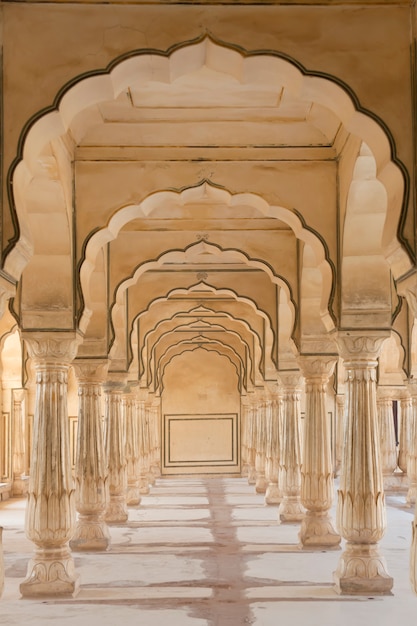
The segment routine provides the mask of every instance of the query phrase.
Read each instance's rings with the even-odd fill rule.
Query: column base
[[[342,553],[337,570],[334,573],[335,589],[339,594],[358,595],[392,595],[391,590],[393,586],[393,578],[387,573],[385,558],[380,555],[377,544],[353,544],[347,543],[345,551]]]
[[[152,468],[151,467],[147,476],[148,483],[152,486],[155,485],[156,479],[156,478],[153,472]]]
[[[251,485],[255,485],[256,481],[256,472],[253,466],[249,466],[248,473],[248,484]]]
[[[266,493],[268,482],[264,474],[260,474],[258,473],[256,478],[255,487],[256,493]]]
[[[406,497],[406,504],[411,507],[415,505],[416,501],[417,491],[417,485],[416,483],[412,483],[409,487]]]
[[[128,488],[126,502],[128,506],[132,506],[139,505],[141,501],[141,497],[140,492],[139,483],[134,483],[136,484],[128,485]]]
[[[110,547],[111,541],[110,534],[107,525],[102,519],[98,519],[96,516],[80,515],[76,527],[75,532],[69,543],[70,547],[73,551],[105,551]]]
[[[13,497],[17,497],[26,496],[28,492],[29,477],[25,477],[21,476],[23,477],[14,478],[12,485],[12,493]]]
[[[35,557],[29,561],[27,578],[20,585],[20,592],[23,597],[60,596],[74,596],[78,593],[79,587],[79,575],[75,573],[74,561],[67,547],[64,548],[39,550],[35,551]]]
[[[148,495],[150,492],[150,487],[147,478],[144,478],[140,480],[139,487],[139,493],[142,495]]]
[[[125,523],[128,519],[128,512],[126,506],[126,501],[124,496],[110,496],[110,501],[107,508],[105,515],[105,520],[108,524],[117,523]]]
[[[341,536],[334,530],[331,519],[327,511],[323,512],[307,511],[302,521],[299,537],[302,549],[325,549],[329,550],[334,549],[340,549]]]
[[[277,483],[268,482],[269,483],[266,489],[265,496],[265,503],[268,505],[277,505],[281,503],[282,497]]]
[[[243,463],[241,470],[241,477],[247,477],[249,474],[249,467],[247,463]]]
[[[284,496],[281,502],[278,512],[279,520],[284,523],[299,522],[303,520],[305,516],[305,511],[301,503],[300,496]]]

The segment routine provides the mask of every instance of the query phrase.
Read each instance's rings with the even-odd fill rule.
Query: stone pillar
[[[127,492],[127,470],[125,452],[125,418],[122,408],[122,384],[115,382],[111,382],[104,385],[105,397],[106,442],[105,443],[107,462],[109,494],[109,499],[105,515],[105,519],[109,524],[126,522],[128,518],[128,514],[126,502]]]
[[[406,478],[408,461],[410,436],[409,432],[412,412],[412,400],[410,395],[407,390],[400,399],[399,431],[399,443],[398,466],[403,473],[404,478]]]
[[[151,416],[150,424],[151,428],[152,454],[152,458],[151,463],[152,473],[155,478],[160,477],[161,473],[160,460],[161,453],[160,434],[160,403],[159,399],[155,400],[151,406]]]
[[[13,435],[13,450],[12,461],[13,481],[12,490],[13,496],[21,496],[27,493],[28,482],[25,478],[26,472],[26,443],[25,438],[26,426],[25,397],[26,393],[25,389],[12,389],[12,405]]]
[[[148,473],[147,478],[149,485],[154,486],[156,481],[156,477],[153,468],[154,443],[153,418],[152,403],[148,400],[145,404],[145,419],[146,439],[147,443]]]
[[[337,514],[338,528],[347,542],[345,550],[341,556],[335,576],[336,589],[339,593],[363,595],[390,593],[393,582],[386,569],[385,559],[380,555],[378,543],[384,535],[386,524],[385,502],[380,454],[380,442],[376,401],[376,373],[377,361],[383,342],[390,335],[382,331],[368,331],[362,334],[358,331],[347,331],[338,335],[339,352],[344,359],[347,378],[347,411],[344,439],[344,448],[338,496]]]
[[[256,408],[256,420],[257,424],[256,437],[256,447],[255,462],[256,478],[255,489],[257,493],[266,493],[267,481],[265,474],[266,450],[266,400],[261,396]]]
[[[272,392],[271,397],[267,399],[265,408],[266,430],[266,448],[265,475],[268,483],[265,495],[265,503],[268,505],[276,505],[281,502],[282,496],[278,484],[280,434],[282,418],[281,411],[282,402],[278,394],[278,390]]]
[[[89,359],[74,360],[73,367],[78,380],[78,395],[79,399],[78,416],[77,447],[75,475],[77,488],[76,493],[76,505],[78,516],[75,532],[70,542],[70,547],[75,551],[100,551],[109,549],[111,541],[108,527],[104,519],[106,508],[108,502],[106,462],[105,458],[101,412],[101,386],[105,379],[108,365],[107,360]]]
[[[336,394],[336,427],[335,458],[335,466],[334,470],[335,476],[339,475],[341,466],[341,462],[343,451],[344,421],[345,422],[345,394]]]
[[[417,380],[412,379],[409,385],[409,388],[411,396],[411,410],[409,418],[409,445],[407,459],[407,472],[409,480],[409,486],[406,498],[406,501],[409,506],[416,504],[417,500]]]
[[[126,422],[126,446],[125,450],[127,469],[127,505],[133,506],[140,504],[141,499],[140,492],[139,442],[138,404],[132,394],[128,393],[123,395],[122,400],[124,407]]]
[[[302,522],[299,535],[302,547],[307,549],[338,548],[341,538],[333,527],[329,512],[332,505],[334,490],[333,465],[332,461],[329,419],[326,407],[326,387],[337,359],[330,355],[301,356],[299,360],[305,380],[306,403],[304,425],[304,456],[301,468],[301,501],[307,512]]]
[[[248,405],[247,400],[242,398],[241,407],[241,477],[247,477],[249,472],[248,463],[248,452],[247,441],[248,413],[249,409]]]
[[[279,485],[283,495],[278,514],[281,522],[295,522],[303,520],[305,513],[301,503],[301,461],[300,438],[300,374],[296,372],[279,372],[283,387],[283,403],[282,426],[280,440]]]
[[[75,333],[34,333],[28,332],[23,334],[30,355],[34,362],[36,373],[36,396],[33,433],[33,444],[26,516],[26,534],[36,545],[35,555],[29,563],[27,579],[20,584],[21,595],[27,597],[73,595],[77,593],[79,584],[68,542],[73,534],[75,526],[75,488],[71,470],[68,411],[67,406],[67,383],[69,366],[76,354],[78,339]]]
[[[255,468],[256,448],[257,425],[256,418],[256,408],[253,398],[250,402],[248,409],[247,418],[248,422],[247,427],[248,439],[247,437],[248,455],[248,485],[256,485],[256,472]]]
[[[145,495],[149,494],[150,490],[148,477],[149,473],[149,461],[148,438],[146,420],[146,413],[145,400],[138,398],[138,415],[139,437],[139,490],[140,494]]]
[[[384,479],[384,488],[386,489],[391,485],[390,481],[393,477],[394,472],[397,466],[397,455],[393,415],[392,398],[392,391],[381,386],[377,390],[377,403],[378,425],[380,441],[381,466]]]
[[[4,587],[4,561],[3,556],[2,537],[3,527],[0,526],[0,597],[1,597]]]

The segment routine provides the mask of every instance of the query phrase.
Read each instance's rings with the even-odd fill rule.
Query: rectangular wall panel
[[[235,473],[239,471],[239,447],[238,416],[235,412],[225,414],[205,414],[201,415],[169,414],[164,414],[164,421],[163,436],[164,440],[163,473]]]

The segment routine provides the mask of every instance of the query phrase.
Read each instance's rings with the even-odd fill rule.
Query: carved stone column
[[[283,404],[282,425],[280,441],[279,485],[283,496],[278,512],[281,522],[292,522],[301,521],[304,517],[304,510],[301,503],[301,461],[300,438],[300,374],[296,372],[279,372],[283,387]]]
[[[377,361],[383,342],[390,335],[381,331],[367,331],[366,334],[352,331],[347,331],[338,335],[339,354],[344,358],[347,377],[347,411],[344,439],[344,448],[338,496],[337,515],[338,528],[347,542],[345,550],[341,556],[335,576],[336,588],[339,593],[364,595],[389,593],[394,582],[387,572],[385,560],[379,551],[378,543],[383,536],[386,526],[385,500],[383,486],[383,478],[380,457],[380,439],[378,429],[376,398],[376,373]]]
[[[145,423],[146,435],[147,447],[148,469],[148,473],[147,477],[149,485],[155,485],[156,479],[153,466],[154,450],[154,444],[153,415],[152,404],[151,400],[145,403]]]
[[[75,356],[78,342],[75,333],[34,333],[23,333],[30,356],[34,362],[36,373],[36,396],[33,433],[33,444],[26,516],[26,534],[36,545],[35,555],[29,563],[27,579],[20,584],[20,591],[24,597],[73,595],[77,592],[79,583],[68,542],[73,534],[75,525],[75,488],[71,470],[67,400],[67,385],[69,365]]]
[[[74,360],[73,366],[78,380],[78,395],[79,399],[78,416],[77,449],[75,475],[77,488],[76,493],[76,506],[78,513],[78,518],[75,532],[70,542],[71,550],[80,551],[99,551],[108,549],[111,541],[108,527],[104,519],[108,498],[106,485],[107,477],[101,413],[101,386],[105,379],[108,365],[107,360],[87,359]]]
[[[124,394],[122,398],[122,403],[124,404],[124,408],[126,423],[126,446],[125,450],[127,469],[127,504],[131,506],[138,505],[141,500],[139,485],[140,479],[139,456],[139,449],[138,408],[133,394]]]
[[[139,490],[140,494],[147,495],[150,491],[148,476],[149,476],[149,450],[148,435],[146,419],[146,410],[145,401],[142,399],[138,399],[138,414],[139,436]]]
[[[155,400],[151,406],[150,421],[151,430],[152,452],[152,458],[151,463],[152,473],[155,478],[159,477],[161,475],[160,458],[161,454],[160,435],[160,404],[159,400]]]
[[[325,403],[326,393],[326,386],[337,359],[333,356],[315,355],[300,357],[299,361],[305,380],[306,403],[304,425],[304,456],[301,469],[301,502],[307,511],[301,525],[299,536],[303,548],[313,549],[326,548],[338,548],[341,538],[333,527],[329,512],[332,505],[334,489],[334,484],[329,421]]]
[[[392,391],[383,387],[378,387],[377,392],[377,403],[378,423],[380,442],[381,466],[384,478],[384,487],[387,488],[397,466],[397,457],[392,401]]]
[[[26,440],[25,436],[26,428],[25,399],[26,392],[25,389],[11,389],[12,401],[13,437],[13,483],[12,488],[13,496],[21,496],[26,494],[28,485],[25,478],[26,470]]]
[[[335,476],[339,475],[341,466],[341,462],[343,451],[344,421],[345,422],[345,394],[336,394],[336,427],[335,458]]]
[[[407,472],[409,480],[409,486],[406,501],[409,506],[416,504],[417,500],[417,380],[413,379],[410,383],[409,386],[411,397],[411,410],[409,418],[409,445],[407,459]]]
[[[266,450],[266,401],[263,396],[259,401],[256,408],[256,420],[257,424],[256,437],[256,447],[255,462],[256,478],[255,489],[257,493],[266,493],[267,481],[265,474]]]
[[[407,473],[408,457],[409,453],[410,433],[409,434],[412,411],[412,400],[408,391],[405,391],[400,400],[400,412],[399,435],[399,443],[398,466],[401,470],[403,472],[404,478]]]
[[[248,404],[246,398],[242,398],[241,409],[241,473],[241,477],[248,477],[248,452],[247,441],[248,413],[249,409]]]
[[[248,485],[256,485],[256,471],[255,467],[256,449],[257,426],[256,417],[256,409],[253,398],[248,406],[247,421],[247,440],[248,458],[247,456],[248,464]]]
[[[282,401],[278,394],[278,390],[275,390],[267,400],[265,409],[266,427],[266,450],[265,475],[268,483],[265,495],[265,503],[269,505],[275,505],[281,503],[282,495],[278,484],[280,432],[282,425]]]
[[[4,561],[3,556],[2,537],[3,527],[0,526],[0,597],[1,597],[4,587]]]
[[[122,410],[122,384],[115,382],[111,382],[104,385],[105,396],[106,441],[105,444],[107,460],[109,493],[109,500],[106,511],[105,518],[108,524],[126,522],[128,518],[128,514],[126,502],[127,492],[127,470],[125,452],[125,417]]]

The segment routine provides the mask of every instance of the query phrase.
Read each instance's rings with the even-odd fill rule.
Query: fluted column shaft
[[[24,337],[30,355],[34,362],[36,374],[36,391],[31,466],[26,513],[26,535],[36,546],[35,555],[29,563],[27,579],[19,585],[22,596],[73,595],[78,591],[78,580],[68,542],[75,529],[75,488],[71,470],[68,411],[67,406],[67,385],[69,364],[75,356],[77,347],[77,336],[72,333],[26,333]]]
[[[145,406],[147,442],[148,468],[148,480],[149,484],[153,486],[155,484],[156,478],[154,471],[153,460],[154,462],[154,447],[155,445],[154,440],[153,417],[153,413],[152,406],[151,402],[146,402]]]
[[[110,544],[110,536],[108,528],[104,520],[104,516],[107,504],[107,491],[106,486],[107,476],[103,438],[101,412],[101,385],[105,379],[107,367],[107,361],[85,360],[74,361],[74,368],[78,381],[78,394],[79,400],[76,463],[75,473],[76,487],[76,506],[78,513],[78,518],[75,532],[70,542],[71,550],[106,550]]]
[[[256,410],[253,400],[248,408],[247,420],[248,418],[248,426],[247,430],[248,434],[247,444],[248,448],[248,484],[252,485],[256,485],[256,471],[255,467],[256,449],[256,435],[257,431]]]
[[[140,504],[141,499],[139,485],[140,479],[139,456],[139,449],[138,408],[134,397],[130,394],[125,394],[122,398],[122,402],[124,406],[126,425],[126,446],[125,450],[127,470],[127,504],[131,506]]]
[[[282,499],[278,514],[281,522],[292,522],[301,521],[304,517],[304,510],[301,503],[301,460],[300,437],[300,375],[296,373],[287,373],[281,372],[280,376],[283,386],[282,419],[282,426],[280,440],[279,486],[282,493]]]
[[[340,472],[342,455],[343,453],[344,423],[345,421],[345,394],[336,394],[336,426],[335,459],[335,475],[338,475]]]
[[[160,403],[156,404],[153,404],[151,408],[151,417],[152,439],[153,443],[152,452],[152,472],[155,477],[159,477],[161,475],[160,460],[161,453],[160,436]]]
[[[13,429],[13,482],[12,492],[14,496],[23,495],[26,491],[23,480],[26,470],[26,449],[25,434],[26,430],[24,406],[25,394],[25,389],[12,389],[12,407]]]
[[[392,399],[392,395],[390,391],[380,387],[377,390],[377,403],[378,423],[380,442],[381,465],[383,474],[386,479],[392,476],[397,466],[397,456],[394,425]]]
[[[412,401],[411,397],[408,393],[400,399],[399,447],[398,462],[398,466],[404,474],[407,474],[408,457],[410,440],[410,432],[409,434],[412,409]]]
[[[256,419],[257,423],[256,438],[256,449],[255,462],[256,478],[255,489],[257,493],[266,493],[267,481],[265,474],[266,450],[266,402],[262,397],[256,408]]]
[[[339,593],[364,595],[390,593],[393,582],[386,569],[385,559],[379,553],[378,543],[384,534],[386,525],[385,503],[381,463],[376,398],[376,376],[377,358],[387,334],[382,332],[370,331],[365,335],[351,331],[350,333],[339,333],[338,342],[340,352],[345,362],[347,381],[348,406],[344,437],[344,448],[338,496],[337,513],[338,528],[347,542],[346,548],[341,557],[335,576],[336,588]]]
[[[248,477],[248,448],[247,443],[248,435],[247,431],[248,423],[248,411],[249,409],[248,404],[242,402],[241,407],[241,477]]]
[[[307,511],[302,523],[299,535],[302,547],[311,549],[326,548],[338,548],[341,538],[333,527],[329,512],[333,502],[334,484],[329,421],[325,403],[326,393],[326,386],[335,364],[336,360],[333,356],[314,356],[300,356],[300,365],[305,378],[305,385],[306,403],[304,425],[304,455],[301,470],[301,502]]]
[[[282,402],[277,393],[274,393],[271,398],[266,401],[266,450],[265,475],[268,483],[265,495],[265,503],[269,505],[275,505],[280,503],[282,496],[279,489],[278,480],[280,443],[281,413],[281,408]]]
[[[128,520],[128,513],[126,504],[127,490],[127,469],[125,451],[125,417],[122,410],[122,393],[120,385],[113,386],[109,382],[105,387],[105,403],[106,439],[105,445],[106,449],[108,475],[109,495],[109,500],[105,516],[107,523],[122,523]]]
[[[408,506],[415,505],[417,501],[417,381],[409,384],[411,396],[411,410],[409,418],[409,445],[407,459],[407,472],[409,479],[409,487],[406,499]]]
[[[140,494],[146,495],[150,492],[149,481],[149,450],[148,435],[146,417],[146,408],[144,400],[138,399],[138,416],[139,438],[139,488]]]

